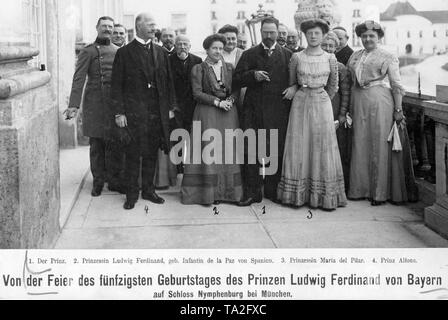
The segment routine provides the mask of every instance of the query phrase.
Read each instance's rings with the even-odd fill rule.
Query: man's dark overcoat
[[[339,51],[335,53],[335,55],[338,61],[339,62],[346,66],[351,56],[354,52],[353,49],[346,45],[344,48]]]
[[[111,95],[113,108],[116,115],[121,114],[126,116],[130,133],[132,137],[141,137],[142,133],[149,131],[148,125],[149,112],[147,94],[150,76],[144,65],[138,52],[141,44],[135,40],[126,46],[118,50],[116,56],[113,67]],[[163,132],[162,137],[164,140],[165,147],[169,148],[170,135],[169,126],[169,110],[177,111],[174,86],[170,63],[166,50],[156,44],[151,44],[152,56],[153,56],[155,69],[154,71],[155,79],[151,86],[156,88],[158,95],[158,105]],[[147,150],[139,150],[143,153]]]
[[[266,129],[279,129],[284,132],[283,139],[284,140],[288,123],[291,102],[287,100],[283,100],[283,91],[289,87],[289,63],[292,55],[292,51],[277,45],[270,58],[261,44],[244,52],[235,70],[233,82],[235,87],[247,87],[243,108],[243,128]],[[267,71],[270,76],[270,81],[257,82],[254,75],[256,71]]]
[[[278,166],[279,170],[275,176],[267,177],[265,184],[265,194],[270,197],[275,197],[277,185],[281,172],[282,160],[287,128],[289,120],[291,101],[283,99],[283,93],[289,86],[289,65],[292,54],[290,50],[277,44],[270,58],[262,44],[260,44],[244,52],[235,70],[233,81],[235,87],[247,87],[246,95],[244,99],[242,117],[242,126],[244,130],[251,129],[267,129],[267,136],[269,140],[269,129],[278,129]],[[265,71],[269,73],[270,77],[270,81],[257,82],[254,75],[256,71]],[[245,172],[246,184],[249,184],[249,188],[261,181],[255,182],[254,172],[252,169],[249,178]],[[270,146],[268,144],[268,155]]]
[[[188,129],[191,127],[194,110],[197,102],[194,100],[192,92],[191,71],[194,65],[202,63],[202,59],[194,54],[190,54],[184,62],[176,54],[172,54],[169,58],[170,59],[176,95],[177,105],[180,111],[180,114],[175,116],[179,117],[179,121],[184,129]]]

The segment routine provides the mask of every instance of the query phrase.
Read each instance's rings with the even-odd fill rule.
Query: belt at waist
[[[362,89],[368,89],[376,86],[380,86],[387,87],[387,82],[386,82],[383,80],[375,80],[377,81],[373,81],[367,84],[362,86],[358,83],[358,86]]]
[[[301,85],[301,89],[314,90],[320,90],[325,88],[325,86],[311,87],[307,85]]]

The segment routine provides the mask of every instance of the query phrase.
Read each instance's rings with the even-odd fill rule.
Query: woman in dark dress
[[[349,185],[349,181],[351,154],[351,150],[352,130],[350,125],[347,121],[347,115],[349,111],[349,107],[351,90],[351,84],[348,69],[344,64],[338,62],[338,67],[339,89],[338,91],[332,99],[333,113],[335,122],[337,139],[340,153],[344,176],[345,190],[348,191]],[[322,42],[322,49],[331,54],[335,53],[336,49],[339,45],[339,40],[337,36],[334,32],[331,31],[327,33]]]
[[[237,164],[237,149],[233,139],[226,139],[225,130],[234,130],[239,128],[238,113],[234,105],[235,97],[232,93],[232,76],[233,68],[231,64],[225,63],[222,57],[222,52],[227,40],[223,35],[218,34],[207,37],[202,45],[207,52],[207,57],[203,63],[192,67],[192,87],[193,95],[197,103],[193,118],[193,133],[190,151],[189,164],[185,165],[184,175],[181,192],[182,192],[182,204],[194,204],[209,205],[221,202],[229,202],[236,203],[241,200],[243,190],[240,165]],[[195,129],[200,124],[202,134],[210,132],[220,133],[221,141],[215,141],[215,138],[201,143],[201,160],[199,164],[194,163],[194,155],[198,150],[193,149],[196,140],[201,138],[194,135]],[[226,161],[226,150],[233,150],[233,157],[231,164]]]

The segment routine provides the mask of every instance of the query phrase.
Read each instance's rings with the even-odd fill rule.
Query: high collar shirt
[[[207,64],[212,68],[215,74],[218,81],[221,81],[222,77],[222,69],[223,65],[222,60],[217,61],[219,62],[214,63],[209,60],[211,59],[206,59]]]
[[[238,51],[236,47],[235,49],[230,52],[230,53],[224,50],[222,55],[224,59],[225,62],[233,65],[234,67],[236,64],[236,59],[237,51]]]
[[[265,50],[269,50],[270,52],[274,51],[277,44],[277,42],[274,43],[272,47],[268,48],[262,41],[262,45]]]
[[[152,39],[147,40],[149,41],[144,41],[144,40],[137,36],[135,36],[135,39],[140,43],[145,46],[149,46],[152,42]]]

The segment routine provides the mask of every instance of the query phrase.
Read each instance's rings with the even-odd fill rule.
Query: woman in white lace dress
[[[325,21],[318,19],[303,22],[300,29],[306,35],[308,46],[304,51],[294,54],[291,61],[290,70],[290,82],[291,86],[288,90],[288,95],[294,96],[290,116],[286,141],[282,177],[278,187],[278,199],[284,204],[299,207],[307,204],[313,208],[321,208],[325,210],[333,210],[339,207],[345,206],[347,202],[345,193],[344,178],[338,146],[331,99],[338,92],[338,66],[335,56],[322,50],[321,45],[323,37],[329,30],[329,26]]]

